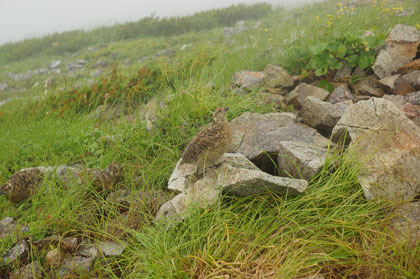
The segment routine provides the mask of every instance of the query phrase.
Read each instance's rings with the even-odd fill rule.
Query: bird
[[[191,140],[183,153],[180,163],[180,165],[187,164],[194,164],[196,167],[196,173],[205,170],[205,168],[212,165],[226,152],[230,149],[232,138],[230,125],[226,118],[226,113],[229,108],[218,107],[213,114],[214,123],[210,123],[199,131]]]
[[[86,178],[91,181],[91,185],[98,191],[106,190],[110,190],[114,185],[120,182],[124,179],[123,176],[123,170],[119,165],[115,163],[111,163],[107,168],[103,169],[87,169],[87,171],[82,171],[77,175],[82,178],[82,184],[87,184]]]
[[[2,194],[9,200],[14,203],[19,203],[25,200],[31,196],[37,189],[41,185],[44,178],[43,173],[38,169],[34,168],[20,171],[12,175],[8,181],[0,187],[1,194]]]

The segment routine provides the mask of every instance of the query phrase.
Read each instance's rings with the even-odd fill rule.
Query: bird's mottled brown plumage
[[[1,193],[9,200],[14,203],[18,203],[23,201],[30,197],[32,194],[38,187],[42,182],[44,177],[43,173],[37,169],[27,169],[14,174],[10,178],[6,183],[1,186]]]
[[[207,126],[199,131],[188,144],[182,156],[181,164],[187,164],[185,163],[195,164],[199,169],[204,166],[210,166],[229,149],[232,139],[230,127],[229,123],[226,119],[226,113],[227,109],[223,108],[219,108],[213,113],[214,123]]]
[[[91,181],[93,187],[98,190],[107,190],[111,189],[114,185],[123,180],[123,173],[122,169],[119,165],[115,163],[111,163],[108,167],[102,170],[90,169],[87,170],[87,176]],[[83,183],[87,183],[84,180]]]

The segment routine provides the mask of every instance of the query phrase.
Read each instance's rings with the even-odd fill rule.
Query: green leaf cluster
[[[347,61],[352,68],[358,66],[362,69],[365,69],[371,66],[374,62],[376,54],[373,49],[384,44],[384,36],[369,36],[364,38],[350,34],[346,34],[346,35],[336,38],[327,43],[320,43],[309,48],[310,57],[309,68],[315,71],[316,76],[323,76],[330,70],[338,70],[343,66],[343,62]]]

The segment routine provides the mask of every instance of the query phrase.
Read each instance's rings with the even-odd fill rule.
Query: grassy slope
[[[270,195],[237,199],[227,197],[208,210],[193,209],[194,213],[181,225],[167,229],[160,225],[151,225],[147,210],[142,207],[131,208],[127,219],[121,218],[115,205],[106,201],[103,195],[74,183],[65,190],[53,181],[45,181],[40,192],[30,201],[15,206],[0,196],[0,218],[11,216],[30,227],[29,235],[33,241],[51,234],[88,236],[98,240],[111,239],[127,242],[129,247],[122,257],[108,265],[97,264],[89,276],[98,275],[116,277],[121,274],[129,278],[288,278],[304,276],[320,272],[334,278],[419,278],[420,249],[394,240],[384,229],[388,205],[365,201],[356,180],[357,160],[348,154],[341,157],[341,163],[335,168],[326,167],[319,177],[311,182],[307,194],[297,197],[289,197]],[[118,162],[126,169],[127,183],[118,187],[147,192],[154,189],[164,189],[168,178],[185,145],[200,127],[211,120],[211,111],[221,103],[230,107],[229,118],[233,118],[245,111],[266,112],[276,110],[269,105],[260,102],[257,95],[234,95],[228,87],[232,74],[240,69],[261,70],[267,63],[280,64],[293,73],[299,73],[307,62],[307,48],[314,44],[346,32],[362,34],[365,29],[384,34],[396,23],[416,24],[416,16],[398,17],[381,13],[382,8],[397,5],[381,4],[358,7],[351,13],[336,19],[337,7],[334,1],[301,8],[293,12],[298,17],[290,17],[284,10],[275,10],[262,20],[262,27],[237,36],[233,45],[225,42],[219,29],[165,38],[148,38],[118,42],[91,53],[82,52],[68,60],[92,55],[98,58],[118,50],[122,58],[129,57],[137,58],[154,53],[158,49],[190,43],[194,44],[192,51],[178,52],[172,65],[165,58],[152,63],[147,67],[157,69],[158,76],[143,100],[156,96],[175,95],[163,112],[155,133],[149,134],[142,123],[114,122],[98,122],[85,117],[89,107],[76,113],[69,109],[62,117],[52,101],[29,107],[30,99],[14,101],[0,108],[0,183],[6,181],[11,174],[24,167],[82,162],[91,167],[104,167],[112,161]],[[11,63],[9,68],[18,71],[44,63],[46,56],[40,55],[26,60]],[[121,67],[119,84],[124,87],[140,67],[134,64],[128,67]],[[100,138],[106,135],[122,135],[113,145],[100,144]],[[0,240],[0,255],[13,244],[15,239]],[[33,257],[43,262],[47,251],[33,251]],[[327,29],[328,13],[334,15],[333,25]],[[44,89],[36,88],[27,92],[32,95],[40,94]],[[292,42],[291,36],[302,33],[297,39]],[[80,80],[68,80],[67,87]],[[210,82],[215,84],[214,90],[206,86]],[[64,86],[59,79],[57,88]],[[398,4],[408,8],[410,3]],[[124,103],[131,101],[120,96]],[[61,94],[54,91],[51,95]]]

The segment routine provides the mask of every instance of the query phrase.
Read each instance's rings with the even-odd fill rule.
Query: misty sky
[[[132,21],[156,13],[157,16],[173,16],[190,14],[199,11],[228,6],[234,4],[263,2],[261,0],[157,0],[0,0],[0,44],[7,42],[20,40],[60,31],[83,28],[87,29],[102,25],[109,25],[116,22]],[[276,4],[298,4],[313,1],[311,0],[268,0],[264,2]]]

